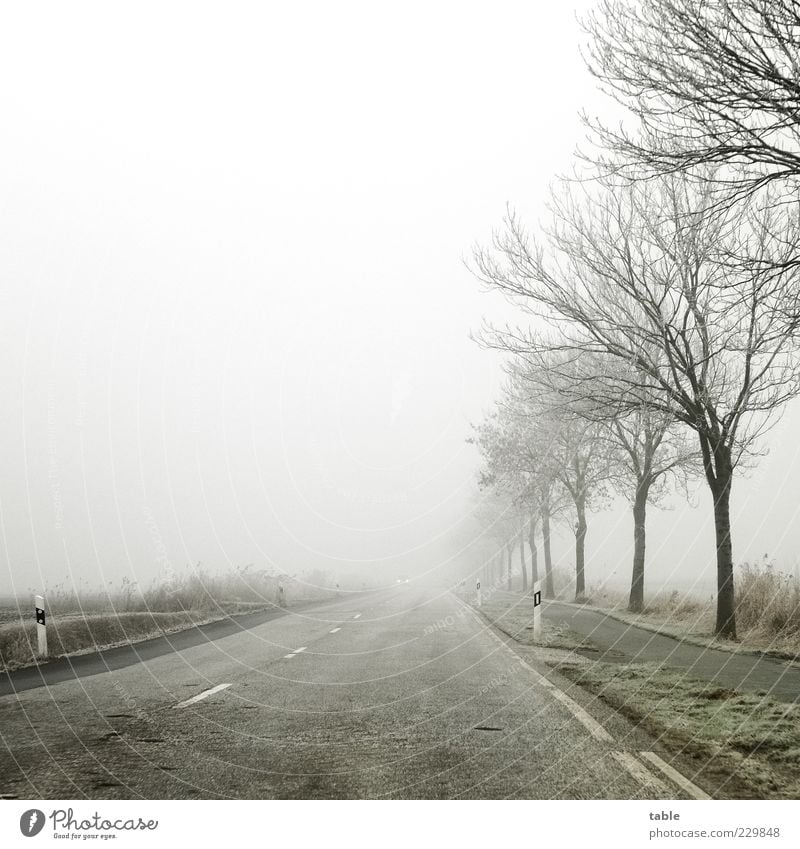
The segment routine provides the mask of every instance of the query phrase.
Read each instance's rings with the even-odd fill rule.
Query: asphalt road
[[[126,662],[107,664],[97,656],[80,662],[68,671],[12,675],[0,700],[0,795],[9,798],[640,798],[685,798],[702,795],[700,788],[686,781],[687,767],[658,758],[656,744],[588,695],[536,664],[535,651],[507,643],[450,592],[410,584],[377,593],[359,595],[281,615],[262,615],[171,641],[157,641],[111,657]]]
[[[591,656],[598,660],[615,662],[653,662],[683,669],[688,677],[713,682],[733,690],[767,693],[777,700],[788,702],[800,702],[800,668],[775,658],[743,652],[737,653],[703,647],[630,625],[586,607],[549,602],[543,606],[544,618],[554,623],[566,625],[573,632],[589,640],[599,650]]]

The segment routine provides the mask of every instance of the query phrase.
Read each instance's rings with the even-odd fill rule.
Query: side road
[[[688,675],[739,691],[765,693],[782,702],[800,702],[800,667],[768,656],[731,652],[702,646],[648,630],[612,617],[592,608],[551,601],[543,605],[543,619],[557,626],[567,629],[592,644],[592,649],[579,649],[580,653],[600,661],[625,663],[634,662],[652,662],[685,669]]]

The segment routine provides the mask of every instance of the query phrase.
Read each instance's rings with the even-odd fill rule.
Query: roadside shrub
[[[665,616],[670,618],[683,620],[690,619],[695,620],[715,609],[715,599],[710,596],[705,600],[679,593],[677,589],[669,593],[660,593],[646,603],[644,611],[645,614]]]
[[[556,599],[570,601],[574,601],[575,585],[575,576],[571,570],[566,568],[554,565],[552,571],[554,590]],[[542,582],[544,580],[542,572]]]
[[[792,637],[800,635],[800,587],[795,577],[776,569],[766,558],[761,563],[744,563],[739,570],[735,589],[737,625],[741,632],[751,631],[767,637]]]
[[[197,611],[174,613],[151,613],[147,612],[111,614],[82,614],[51,618],[48,624],[48,648],[51,658],[86,649],[96,649],[122,643],[126,643],[158,636],[166,632],[187,628],[207,618]],[[11,668],[36,662],[37,638],[35,623],[27,622],[0,626],[0,667]]]
[[[53,657],[81,650],[126,643],[159,635],[166,630],[175,630],[231,614],[250,612],[276,606],[326,599],[335,595],[335,590],[327,587],[328,580],[324,573],[316,572],[309,581],[290,575],[275,575],[248,565],[217,574],[210,573],[199,565],[192,569],[144,588],[126,576],[118,583],[111,581],[103,588],[91,588],[82,580],[49,586],[44,592],[48,616],[48,649]],[[8,668],[35,662],[37,641],[33,616],[33,589],[27,599],[11,599],[0,620],[0,665]]]

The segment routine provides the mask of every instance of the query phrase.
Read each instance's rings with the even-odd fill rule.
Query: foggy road
[[[656,744],[600,703],[558,679],[546,680],[528,649],[509,646],[449,592],[409,585],[347,598],[263,621],[251,628],[115,669],[0,697],[1,793],[10,798],[685,798],[703,793],[651,754]]]

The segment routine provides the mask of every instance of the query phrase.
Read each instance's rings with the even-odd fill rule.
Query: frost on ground
[[[718,787],[720,796],[734,798],[796,799],[800,790],[800,705],[779,702],[767,696],[743,693],[687,678],[684,671],[649,663],[620,665],[596,662],[580,664],[562,662],[554,665],[558,672],[599,697],[653,736],[672,754],[690,758],[696,768],[696,777],[707,779]]]
[[[533,596],[497,590],[484,594],[482,605],[475,609],[495,627],[522,645],[537,645],[552,649],[572,650],[592,648],[591,643],[573,632],[565,625],[542,620],[542,637],[538,642],[533,639]]]

